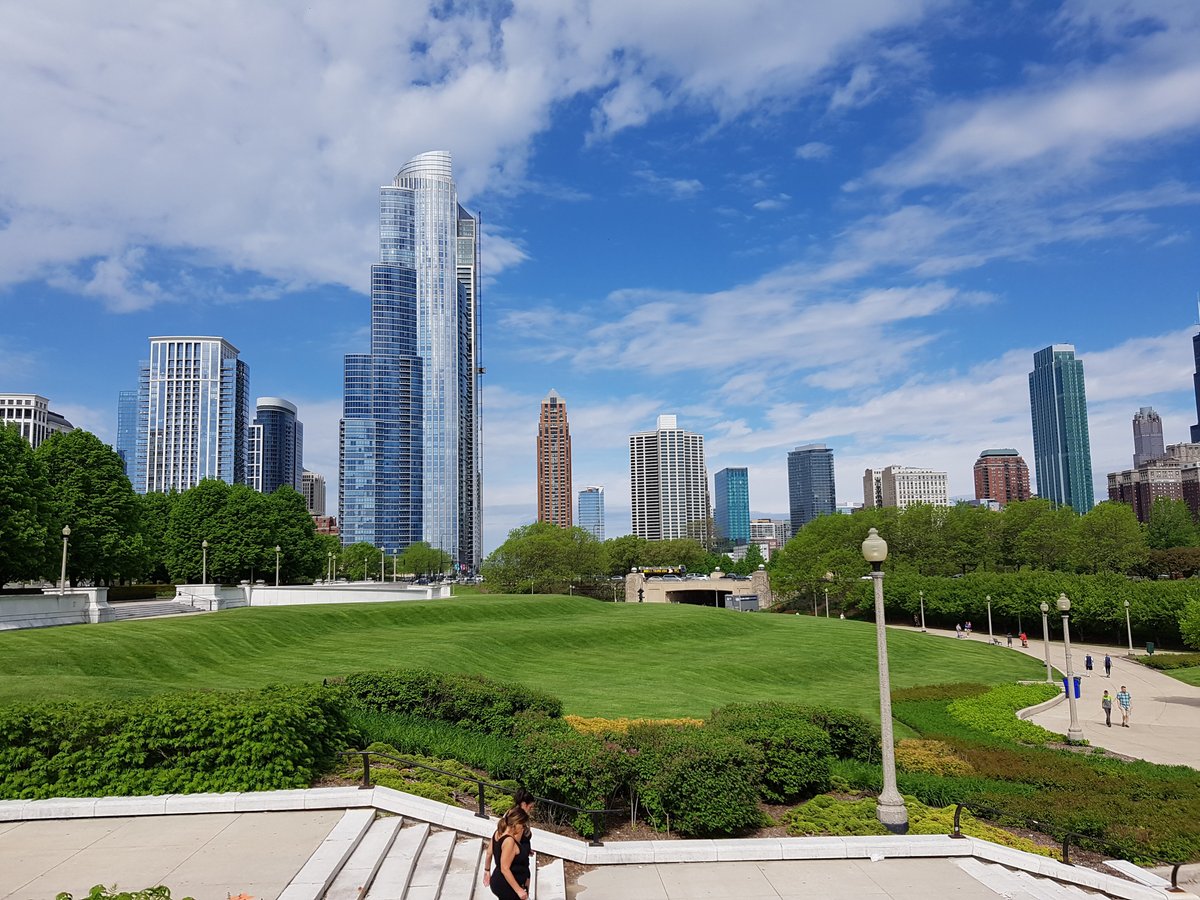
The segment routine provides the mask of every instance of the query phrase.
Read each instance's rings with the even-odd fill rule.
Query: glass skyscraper
[[[134,489],[141,493],[189,489],[207,477],[233,484],[247,483],[249,407],[249,376],[247,364],[238,358],[238,349],[221,337],[150,337],[150,358],[142,363],[139,382]]]
[[[284,484],[300,491],[303,471],[303,425],[297,420],[297,406],[282,398],[264,397],[257,400],[255,419],[251,427],[248,478],[248,482],[254,489],[264,493],[272,493]]]
[[[1060,505],[1069,505],[1078,512],[1085,513],[1093,507],[1093,492],[1086,396],[1082,361],[1075,358],[1075,347],[1069,344],[1056,344],[1034,353],[1034,370],[1029,373],[1029,384],[1036,481],[1039,496]]]
[[[821,515],[830,515],[836,512],[836,495],[833,451],[823,444],[802,445],[788,453],[788,474],[791,528],[793,535],[806,524]]]
[[[748,487],[748,470],[742,467],[720,469],[714,476],[715,498],[715,522],[719,537],[733,542],[738,545],[748,544],[750,539],[750,517]]]
[[[135,478],[136,466],[138,422],[138,391],[134,390],[119,391],[116,443],[115,449],[124,464],[126,476],[132,484]]]
[[[458,204],[450,153],[435,150],[414,157],[402,167],[390,186],[381,187],[380,260],[386,266],[398,265],[410,271],[415,283],[415,355],[421,363],[422,539],[449,554],[461,568],[476,572],[481,560],[481,502],[479,378],[482,371],[479,355],[479,221]]]
[[[605,511],[604,490],[603,486],[589,486],[580,491],[578,497],[578,526],[589,532],[600,541],[605,540]]]

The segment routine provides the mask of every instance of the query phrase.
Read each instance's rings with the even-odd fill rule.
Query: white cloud
[[[815,160],[826,159],[832,154],[833,148],[828,144],[820,142],[809,142],[797,147],[795,152],[796,158],[807,160]]]
[[[875,95],[875,71],[870,65],[860,64],[855,66],[848,81],[843,85],[835,90],[830,100],[829,107],[831,111],[864,105]]]
[[[784,193],[780,193],[772,197],[763,199],[753,204],[754,208],[760,211],[776,211],[785,208],[789,203],[791,199],[790,195]]]

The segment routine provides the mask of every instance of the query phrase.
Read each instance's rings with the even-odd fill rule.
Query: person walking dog
[[[1131,710],[1131,695],[1123,684],[1116,696],[1121,710],[1122,718],[1122,727],[1129,727],[1129,718]]]
[[[1112,698],[1108,690],[1105,690],[1102,699],[1102,707],[1105,715],[1107,727],[1111,727]]]

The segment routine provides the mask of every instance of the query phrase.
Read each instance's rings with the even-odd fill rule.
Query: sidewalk
[[[1075,674],[1081,676],[1081,696],[1077,703],[1078,717],[1085,738],[1093,744],[1120,754],[1162,764],[1178,764],[1200,768],[1200,687],[1192,686],[1126,658],[1127,649],[1072,642],[1072,666]],[[1113,697],[1124,684],[1133,698],[1129,729],[1120,727],[1119,709],[1114,699],[1113,728],[1105,727],[1101,699],[1104,690],[1108,689]],[[1052,731],[1065,734],[1069,725],[1069,705],[1064,702],[1029,719]],[[1029,648],[1022,649],[1016,635],[1011,651],[1005,644],[1004,633],[996,633],[1002,644],[993,648],[998,652],[1022,652],[1040,661],[1044,661],[1044,645],[1040,637],[1029,636]],[[1065,669],[1065,654],[1062,642],[1051,640],[1050,656],[1055,678],[1060,680]],[[928,633],[931,638],[956,640],[953,631],[929,628]],[[1111,679],[1104,676],[1103,662],[1106,651],[1113,660]],[[961,639],[988,644],[988,632],[976,630],[973,637]],[[1090,651],[1096,668],[1090,673],[1084,669],[1085,657]],[[920,631],[909,626],[888,626],[911,631]]]

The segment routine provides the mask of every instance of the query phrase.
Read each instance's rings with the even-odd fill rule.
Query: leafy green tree
[[[485,559],[482,570],[485,581],[492,589],[507,591],[565,592],[573,583],[593,580],[603,575],[606,566],[602,544],[589,532],[577,527],[564,529],[544,521],[517,528],[510,532],[506,541]]]
[[[608,574],[612,576],[628,574],[634,567],[642,565],[647,541],[639,536],[630,534],[610,539],[604,542],[603,546]]]
[[[1164,550],[1149,550],[1148,560],[1144,567],[1145,571],[1152,575],[1165,575],[1175,578],[1189,578],[1200,573],[1200,547],[1177,547]]]
[[[140,574],[144,567],[145,553],[140,527],[140,505],[124,470],[124,464],[116,453],[93,434],[82,429],[63,434],[54,434],[38,447],[35,454],[45,468],[58,519],[71,527],[67,568],[67,575],[72,584],[85,580],[98,584],[107,584],[120,577],[129,578]]]
[[[1017,535],[1016,544],[1017,558],[1020,564],[1056,571],[1065,571],[1076,556],[1078,516],[1070,507],[1060,507],[1042,513]]]
[[[891,552],[897,556],[897,561],[921,574],[944,574],[951,568],[949,559],[945,524],[947,516],[947,508],[930,504],[912,504],[899,513],[894,540],[889,542]]]
[[[944,553],[949,567],[959,574],[994,568],[998,550],[999,515],[985,507],[960,503],[946,510],[944,517]]]
[[[268,564],[274,567],[273,546],[280,546],[281,584],[320,577],[326,566],[325,543],[316,532],[312,517],[308,512],[303,496],[290,486],[282,486],[266,497],[266,526],[264,535],[268,540],[271,557]]]
[[[1180,616],[1180,631],[1185,644],[1194,649],[1200,650],[1200,600],[1191,600],[1184,608]]]
[[[1053,512],[1053,505],[1047,500],[1040,498],[1034,498],[1026,501],[1012,502],[1006,505],[1000,514],[1000,524],[998,536],[998,561],[1002,566],[1018,570],[1025,564],[1018,547],[1021,534],[1041,517]]]
[[[1153,549],[1164,550],[1176,547],[1191,547],[1199,544],[1197,531],[1186,502],[1160,497],[1152,504],[1146,530],[1146,544]]]
[[[170,577],[167,565],[167,533],[172,514],[180,494],[172,489],[170,492],[153,492],[137,496],[139,508],[139,530],[141,535],[144,555],[141,576],[153,583],[165,583]]]
[[[338,564],[338,577],[353,581],[360,581],[378,577],[383,552],[368,542],[358,542],[342,548]],[[385,574],[390,571],[390,562],[385,564]]]
[[[645,542],[640,565],[645,566],[683,566],[690,572],[702,572],[708,563],[709,553],[699,541],[689,538]]]
[[[202,576],[202,542],[207,540],[210,545],[208,556],[208,581],[215,581],[219,575],[228,577],[228,573],[221,572],[216,564],[219,545],[223,536],[221,517],[231,489],[230,485],[215,479],[205,479],[195,486],[181,493],[174,503],[164,539],[166,567],[172,581],[183,582],[200,581]]]
[[[397,565],[402,573],[427,576],[437,574],[443,574],[449,571],[453,564],[453,558],[446,552],[438,548],[433,548],[427,542],[419,541],[410,545],[400,554]]]
[[[44,466],[14,425],[1,425],[0,430],[0,586],[9,581],[38,579],[50,573],[61,539],[60,531],[62,526],[56,515]]]
[[[1107,501],[1098,504],[1078,520],[1077,567],[1090,572],[1129,572],[1146,562],[1147,550],[1142,530],[1131,505]]]

